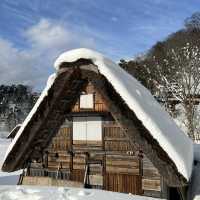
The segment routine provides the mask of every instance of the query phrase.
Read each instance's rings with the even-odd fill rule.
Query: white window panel
[[[102,124],[101,117],[87,117],[87,140],[100,141],[102,140]]]
[[[80,95],[80,108],[85,109],[93,109],[94,107],[94,95],[92,94],[82,94],[84,95]]]
[[[74,117],[73,120],[73,140],[77,140],[100,141],[102,140],[102,124],[101,117],[96,117],[90,116],[92,117]]]
[[[87,122],[85,117],[74,117],[73,120],[73,140],[86,140],[86,134]]]

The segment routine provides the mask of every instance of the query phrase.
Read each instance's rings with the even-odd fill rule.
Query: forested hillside
[[[176,119],[178,123],[189,136],[195,140],[195,136],[200,135],[199,119],[200,119],[199,103],[200,99],[200,13],[196,13],[185,20],[184,27],[180,30],[168,36],[165,40],[157,42],[153,47],[142,55],[128,61],[121,60],[119,64],[141,82],[144,86],[148,88],[151,92],[165,107],[170,114]]]
[[[5,137],[8,133],[11,130],[18,124],[23,122],[23,121],[33,106],[38,97],[38,93],[36,93],[32,92],[31,88],[27,86],[23,85],[10,85],[12,86],[1,85],[0,88],[0,133],[2,137]]]

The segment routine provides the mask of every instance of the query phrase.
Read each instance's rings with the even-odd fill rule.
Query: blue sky
[[[122,58],[131,58],[147,50],[158,41],[162,40],[170,34],[183,27],[184,19],[190,16],[195,12],[200,11],[200,0],[103,0],[14,0],[0,0],[0,84],[24,83],[32,86],[37,89],[43,88],[48,75],[54,71],[53,67],[53,63],[56,57],[62,52],[74,48],[85,47],[94,49],[101,52],[116,61]]]

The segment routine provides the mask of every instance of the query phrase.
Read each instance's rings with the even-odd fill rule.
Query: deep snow
[[[0,171],[0,185],[15,185],[17,184],[19,179],[19,175],[21,174],[21,170],[19,171],[18,171],[10,173]],[[5,156],[5,154],[9,145],[10,145],[11,141],[10,139],[6,139],[0,138],[0,169],[3,163],[3,159]]]
[[[155,200],[160,200],[156,198],[156,199],[152,198],[133,195],[111,192],[100,190],[89,189],[60,187],[44,187],[24,186],[1,186],[0,189],[0,200],[53,200],[103,200]]]

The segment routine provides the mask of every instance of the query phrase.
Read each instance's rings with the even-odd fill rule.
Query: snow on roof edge
[[[60,66],[63,62],[74,62],[81,58],[91,59],[98,68],[101,74],[105,76],[129,107],[136,115],[140,119],[144,125],[149,131],[168,155],[174,162],[178,170],[188,181],[191,175],[193,160],[193,147],[192,142],[180,129],[166,111],[164,111],[148,90],[137,81],[136,79],[126,72],[116,64],[101,54],[92,50],[88,49],[81,48],[65,52],[58,57],[54,63],[54,67],[58,70]]]

